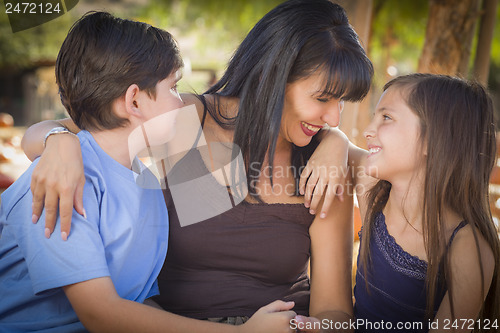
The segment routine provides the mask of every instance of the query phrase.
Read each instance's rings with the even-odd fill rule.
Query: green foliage
[[[490,65],[489,80],[488,85],[490,90],[493,94],[495,98],[495,102],[497,113],[496,115],[497,119],[497,128],[500,128],[500,63],[500,3],[497,6],[497,15],[495,28],[493,38],[491,52]]]
[[[418,64],[418,60],[424,44],[428,9],[428,0],[401,1],[397,0],[374,0],[374,16],[372,26],[372,32],[371,41],[369,47],[369,55],[374,64],[376,73],[375,82],[377,86],[383,85],[387,80],[387,66],[393,66],[398,69],[398,74],[402,74],[416,71]]]
[[[184,57],[189,59],[195,68],[213,68],[219,70],[223,69],[232,54],[246,34],[262,16],[282,1],[274,0],[245,1],[225,0],[213,0],[209,1],[197,0],[162,0],[150,3],[140,14],[139,19],[145,20],[169,31],[180,41],[185,41],[188,46],[181,50]]]
[[[497,11],[496,22],[495,26],[491,52],[491,63],[496,65],[496,67],[500,67],[500,4],[498,4],[497,7]]]
[[[143,14],[159,24],[172,26],[180,29],[185,32],[206,28],[214,31],[221,30],[227,36],[231,36],[241,37],[266,13],[282,1],[275,0],[245,1],[223,0],[213,0],[209,1],[199,0],[160,0],[150,4],[145,8]]]
[[[3,10],[0,14],[0,68],[23,68],[31,66],[33,63],[43,61],[55,61],[60,47],[73,21],[71,15],[67,14],[36,27],[19,32],[13,33],[10,26],[7,14]]]
[[[151,0],[145,7],[125,10],[121,13],[114,11],[117,15],[147,22],[170,31],[180,43],[182,55],[194,69],[213,69],[220,72],[224,69],[229,58],[246,34],[262,16],[282,1],[278,0],[255,0],[249,1],[227,0]],[[374,0],[374,10],[371,41],[367,49],[376,69],[376,84],[380,85],[388,79],[387,66],[395,66],[400,74],[415,71],[424,44],[428,7],[428,0],[401,1],[397,0]],[[71,25],[81,13],[70,13],[37,27],[16,33],[12,33],[7,16],[3,10],[0,14],[0,68],[26,68],[35,62],[55,60],[59,48]],[[500,7],[498,6],[497,19],[491,54],[491,63],[500,68]]]

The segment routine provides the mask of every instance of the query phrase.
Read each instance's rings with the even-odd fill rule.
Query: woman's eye
[[[324,103],[326,103],[331,99],[327,98],[317,98],[318,101]]]
[[[391,120],[392,118],[391,117],[387,115],[384,115],[382,116],[384,120]]]

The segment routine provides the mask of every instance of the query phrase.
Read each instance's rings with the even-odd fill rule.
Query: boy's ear
[[[140,117],[142,114],[140,108],[140,93],[141,91],[137,84],[131,84],[127,89],[125,93],[125,105],[127,113],[131,115],[135,115],[136,117]]]

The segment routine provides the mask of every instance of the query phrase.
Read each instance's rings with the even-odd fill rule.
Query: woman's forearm
[[[367,157],[368,153],[367,151],[355,145],[349,141],[348,150],[348,167],[352,169],[352,179],[355,186],[361,182],[360,176],[365,174],[364,170],[366,157]]]
[[[347,165],[351,170],[352,181],[354,186],[356,186],[360,180],[358,176],[361,175],[365,164],[365,160],[368,152],[352,143],[348,138],[340,129],[336,128],[330,128],[319,133],[319,139],[323,145],[325,144],[332,148],[334,153],[338,151],[344,151],[347,147]]]
[[[65,127],[74,133],[79,133],[79,128],[75,125],[71,119],[67,118],[60,121],[50,120],[44,121],[33,125],[28,128],[25,134],[22,139],[21,146],[25,153],[28,158],[32,161],[36,158],[41,155],[44,149],[43,143],[46,134],[53,128],[62,126]]]

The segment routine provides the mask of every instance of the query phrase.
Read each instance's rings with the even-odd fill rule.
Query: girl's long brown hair
[[[463,217],[467,223],[471,225],[476,242],[476,251],[481,259],[477,231],[486,240],[493,252],[496,264],[492,282],[479,316],[493,320],[500,317],[499,271],[498,264],[500,260],[500,243],[497,231],[492,219],[489,203],[489,178],[495,162],[496,150],[494,115],[492,101],[485,89],[477,83],[443,75],[421,74],[413,74],[393,79],[385,85],[384,91],[391,87],[401,90],[402,95],[410,109],[419,117],[421,122],[420,137],[423,142],[427,142],[427,159],[425,163],[425,178],[422,213],[423,219],[423,234],[428,263],[426,279],[427,297],[427,317],[432,318],[434,314],[435,300],[441,274],[449,292],[451,312],[454,318],[454,311],[452,293],[453,289],[449,259],[446,249],[449,241],[445,235],[444,209],[448,207]],[[389,182],[380,180],[367,195],[368,209],[364,222],[360,258],[365,272],[369,272],[370,259],[369,242],[375,217],[384,207],[388,200],[391,187]],[[478,267],[481,272],[482,291],[484,289],[484,273],[483,264],[480,259]]]

